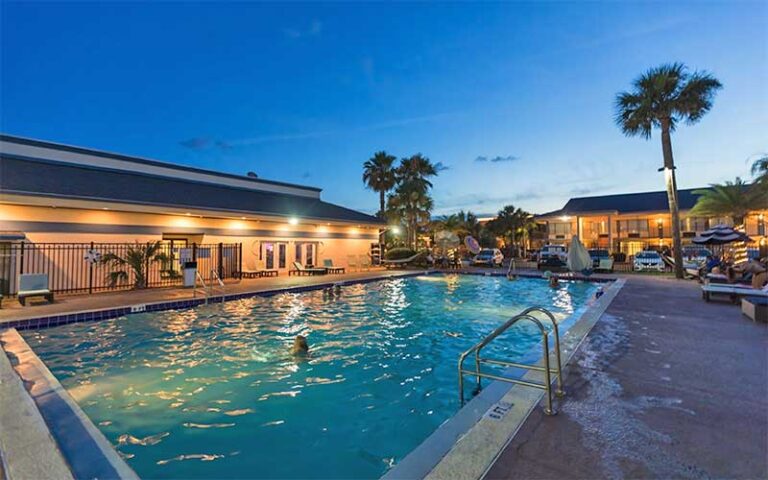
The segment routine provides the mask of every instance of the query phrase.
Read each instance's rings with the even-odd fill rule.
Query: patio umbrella
[[[567,256],[567,267],[573,272],[580,272],[585,275],[589,276],[592,272],[592,268],[593,262],[588,252],[577,236],[573,236]]]
[[[726,225],[721,224],[711,228],[693,239],[693,243],[703,245],[722,245],[734,242],[752,242],[752,239],[742,232]]]
[[[466,236],[464,242],[465,245],[469,251],[473,254],[477,254],[480,252],[481,248],[478,242],[474,237],[470,236]]]
[[[435,244],[440,248],[444,250],[448,250],[457,247],[460,243],[460,239],[454,232],[443,230],[435,233]]]

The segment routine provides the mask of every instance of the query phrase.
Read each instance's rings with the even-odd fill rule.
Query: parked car
[[[613,267],[614,261],[610,254],[608,250],[600,249],[590,249],[589,252],[591,258],[593,262],[593,270],[598,271],[604,271],[613,272]]]
[[[661,256],[658,252],[651,250],[644,250],[634,255],[633,267],[635,271],[650,271],[663,272],[665,269],[665,264]]]
[[[497,247],[492,249],[481,249],[479,253],[472,259],[472,265],[480,265],[499,266],[503,263],[504,256],[501,251]]]
[[[565,246],[561,245],[545,245],[540,251],[538,257],[538,263],[537,267],[539,270],[546,269],[557,269],[565,267],[567,259],[567,252]]]

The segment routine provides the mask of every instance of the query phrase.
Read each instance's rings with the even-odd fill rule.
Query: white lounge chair
[[[54,299],[54,295],[49,288],[48,275],[46,274],[21,274],[19,277],[19,283],[18,298],[19,302],[22,306],[26,306],[26,298],[40,296],[44,297],[48,302],[53,303]]]
[[[357,255],[348,255],[347,258],[348,265],[346,266],[348,267],[350,271],[361,268],[359,266],[358,259]]]
[[[733,303],[737,303],[741,297],[749,296],[760,297],[768,297],[768,285],[767,285],[761,289],[755,289],[749,286],[734,284],[708,283],[701,287],[702,289],[702,298],[708,302],[713,294],[724,295],[728,295]]]
[[[423,255],[423,251],[409,257],[403,259],[389,260],[381,260],[385,267],[393,267],[405,265],[412,262]]]
[[[359,258],[359,266],[361,270],[366,268],[366,271],[370,270],[370,269],[372,265],[371,257],[369,255],[365,254],[366,255],[360,255]]]
[[[289,270],[289,275],[323,275],[327,273],[327,270],[324,268],[309,268],[305,267],[302,263],[298,262],[293,262],[294,270]]]

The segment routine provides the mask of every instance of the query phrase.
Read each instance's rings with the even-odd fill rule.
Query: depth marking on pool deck
[[[381,478],[389,480],[408,478],[424,478],[430,480],[479,479],[484,476],[516,434],[535,407],[540,409],[539,404],[546,393],[542,390],[494,381],[485,388],[421,444]],[[561,339],[561,351],[563,363],[563,377],[567,376],[569,363],[576,351],[625,283],[622,278],[614,281],[594,303],[587,308]],[[529,370],[522,378],[531,382],[544,383],[543,373]],[[558,416],[553,416],[549,421],[557,421]],[[543,356],[536,364],[543,365]]]

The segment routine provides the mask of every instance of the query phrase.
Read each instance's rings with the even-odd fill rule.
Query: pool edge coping
[[[76,467],[66,452],[67,448],[62,443],[61,434],[56,432],[51,420],[55,407],[63,405],[70,410],[64,416],[57,419],[61,422],[74,422],[81,427],[97,448],[89,453],[101,456],[98,460],[106,462],[115,475],[107,475],[103,473],[97,478],[117,478],[131,480],[139,480],[138,476],[119,454],[109,441],[66,390],[15,328],[0,330],[0,337],[3,341],[2,349],[6,355],[10,354],[17,358],[18,363],[12,367],[25,387],[27,392],[34,402],[60,452],[64,458],[74,478],[80,478],[76,472]],[[81,456],[82,452],[78,450],[77,457]]]
[[[380,478],[384,480],[415,479],[482,479],[544,397],[545,391],[494,381],[443,423],[428,437]],[[563,358],[563,377],[567,377],[569,363],[589,333],[625,284],[625,279],[615,279],[599,298],[583,312],[560,340]],[[499,421],[486,419],[486,413],[502,401],[514,405]],[[529,371],[522,378],[530,381],[543,382],[539,372]],[[543,356],[538,359],[537,364],[542,365]]]

